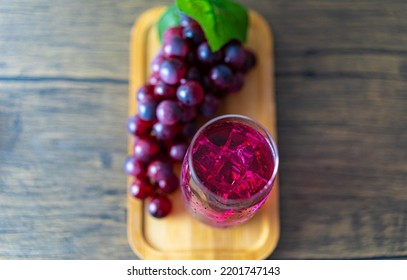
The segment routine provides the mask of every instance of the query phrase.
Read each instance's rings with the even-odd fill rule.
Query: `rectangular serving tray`
[[[142,259],[264,259],[272,253],[278,242],[280,229],[279,216],[279,189],[277,180],[266,202],[252,220],[242,225],[226,229],[216,229],[202,224],[192,219],[187,213],[183,205],[180,190],[170,196],[173,203],[173,210],[170,215],[162,219],[157,219],[150,216],[145,207],[145,202],[137,200],[128,195],[128,240],[135,253]],[[245,76],[245,86],[240,92],[223,100],[223,106],[218,115],[225,114],[240,114],[248,116],[256,120],[268,129],[275,140],[277,140],[274,81],[274,68],[272,35],[267,23],[259,14],[249,11],[249,18],[250,24],[246,46],[252,49],[256,54],[258,59],[256,67]],[[135,90],[148,80],[150,62],[157,53],[160,47],[156,24],[165,7],[158,7],[146,11],[136,22],[131,32],[130,61],[129,115],[134,115],[136,111],[136,105]],[[129,154],[132,154],[133,139],[129,136],[128,147]],[[128,177],[128,187],[132,179]]]

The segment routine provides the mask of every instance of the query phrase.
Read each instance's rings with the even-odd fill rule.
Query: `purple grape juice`
[[[184,160],[181,186],[185,203],[193,216],[210,225],[218,227],[225,227],[244,222],[252,217],[258,208],[263,204],[271,190],[275,178],[278,161],[277,151],[270,135],[255,122],[243,117],[227,116],[213,121],[201,129],[194,138]]]

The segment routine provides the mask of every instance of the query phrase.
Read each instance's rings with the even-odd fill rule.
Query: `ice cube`
[[[229,136],[228,147],[231,149],[237,149],[238,147],[244,143],[247,137],[242,129],[238,127],[234,127],[236,128],[233,128]]]
[[[245,199],[250,198],[252,194],[251,193],[250,189],[245,179],[243,179],[241,183],[234,189],[230,192],[229,197],[229,198],[234,199]]]
[[[259,191],[261,189],[265,187],[268,181],[257,173],[256,172],[248,171],[247,170],[245,178],[242,184],[246,185],[246,188],[248,192],[252,195]]]
[[[216,126],[216,125],[210,129],[210,131],[206,134],[205,134],[209,141],[219,147],[221,147],[225,145],[228,139],[233,127],[232,125],[227,125],[223,124],[223,125]]]
[[[217,179],[217,181],[223,185],[226,185],[232,187],[239,184],[242,178],[242,175],[244,175],[244,171],[241,165],[238,164],[228,160],[224,160],[217,163],[218,164],[217,173],[215,176]]]
[[[197,139],[197,144],[193,149],[192,154],[194,165],[197,174],[203,181],[209,172],[211,172],[215,165],[216,158],[220,152],[220,148],[212,143],[206,137],[202,135],[201,137]]]
[[[245,146],[238,150],[238,153],[242,161],[245,166],[250,166],[250,165],[254,158],[255,149],[251,146]]]
[[[268,148],[264,150],[264,147],[259,147],[261,148],[256,149],[253,155],[253,159],[250,164],[248,168],[248,170],[252,171],[256,173],[263,178],[267,180],[270,178],[274,164],[273,159],[271,152]]]

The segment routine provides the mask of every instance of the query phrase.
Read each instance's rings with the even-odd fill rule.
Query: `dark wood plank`
[[[239,0],[244,4],[262,14],[270,24],[275,34],[279,147],[281,155],[281,196],[282,224],[281,241],[272,258],[407,258],[407,16],[406,1],[353,0],[329,1],[316,0],[298,1]],[[125,178],[121,169],[126,153],[126,136],[128,57],[129,32],[134,20],[146,9],[169,1],[110,1],[40,1],[17,0],[0,2],[0,258],[122,259],[134,257],[127,244],[125,228]]]
[[[127,140],[124,122],[127,115],[127,85],[98,84],[94,83],[50,82],[40,84],[0,83],[0,205],[0,258],[124,259],[134,258],[126,240],[126,179],[122,171],[123,160],[126,154]]]
[[[364,79],[351,76],[329,77],[323,75],[279,77],[279,145],[282,161],[281,169],[282,203],[282,233],[280,245],[273,258],[359,258],[397,256],[406,256],[407,202],[406,184],[407,164],[407,129],[406,109],[407,83],[400,75],[394,79]],[[316,72],[323,74],[323,70],[315,68]]]

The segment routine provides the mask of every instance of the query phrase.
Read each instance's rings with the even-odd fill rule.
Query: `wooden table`
[[[276,42],[276,68],[279,146],[281,158],[281,207],[282,229],[279,246],[271,258],[281,259],[392,258],[407,258],[407,5],[405,1],[339,0],[288,1],[242,0],[244,4],[262,14],[273,28]],[[122,171],[127,139],[125,124],[127,117],[128,61],[129,32],[134,21],[145,9],[170,2],[153,0],[58,1],[0,0],[0,259],[131,259],[135,257],[128,245],[126,234],[126,177]]]

